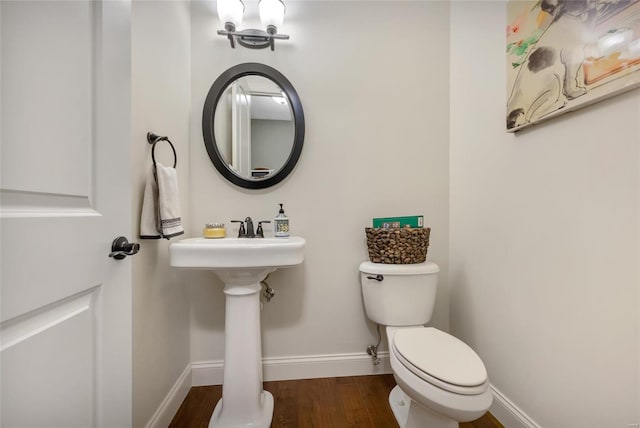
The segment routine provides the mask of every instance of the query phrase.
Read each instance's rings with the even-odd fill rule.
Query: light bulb
[[[218,15],[220,20],[223,24],[230,23],[237,27],[241,24],[243,16],[245,9],[244,3],[240,0],[217,0],[217,7]]]
[[[280,0],[259,0],[259,12],[261,21],[263,25],[267,27],[272,26],[277,28],[282,26],[285,12],[285,7],[284,3]]]

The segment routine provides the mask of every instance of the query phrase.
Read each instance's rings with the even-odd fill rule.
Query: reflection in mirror
[[[213,164],[223,177],[235,185],[252,189],[258,189],[272,186],[284,180],[292,171],[298,162],[304,142],[305,124],[303,109],[296,90],[285,76],[273,68],[260,63],[245,63],[231,67],[220,75],[211,86],[204,103],[202,125],[205,148]]]
[[[229,169],[241,177],[250,180],[260,180],[278,172],[286,163],[291,153],[295,135],[295,129],[291,104],[283,89],[270,79],[256,75],[249,75],[238,78],[228,85],[218,100],[214,115],[214,132],[217,149]]]

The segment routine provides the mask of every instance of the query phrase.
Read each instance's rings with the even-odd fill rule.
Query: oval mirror
[[[303,145],[305,128],[303,111],[298,95],[289,81],[279,72],[273,68],[260,63],[245,63],[230,68],[219,76],[210,89],[205,101],[202,120],[204,143],[208,154],[217,170],[229,181],[241,187],[255,189],[269,187],[282,181],[293,169],[299,158]]]

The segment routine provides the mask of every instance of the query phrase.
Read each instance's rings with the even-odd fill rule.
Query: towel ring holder
[[[161,141],[166,141],[170,146],[173,152],[174,158],[174,163],[173,167],[175,168],[177,164],[177,154],[174,146],[171,142],[167,136],[159,136],[153,133],[149,132],[147,134],[147,140],[149,144],[152,144],[152,160],[155,168],[156,167],[155,152],[155,148],[157,143]]]

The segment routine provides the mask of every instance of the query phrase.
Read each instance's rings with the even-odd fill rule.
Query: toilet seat
[[[400,362],[415,375],[435,386],[455,394],[470,395],[482,394],[488,387],[486,369],[480,358],[468,345],[456,338],[446,333],[431,327],[418,327],[397,330],[394,335],[392,350]]]

